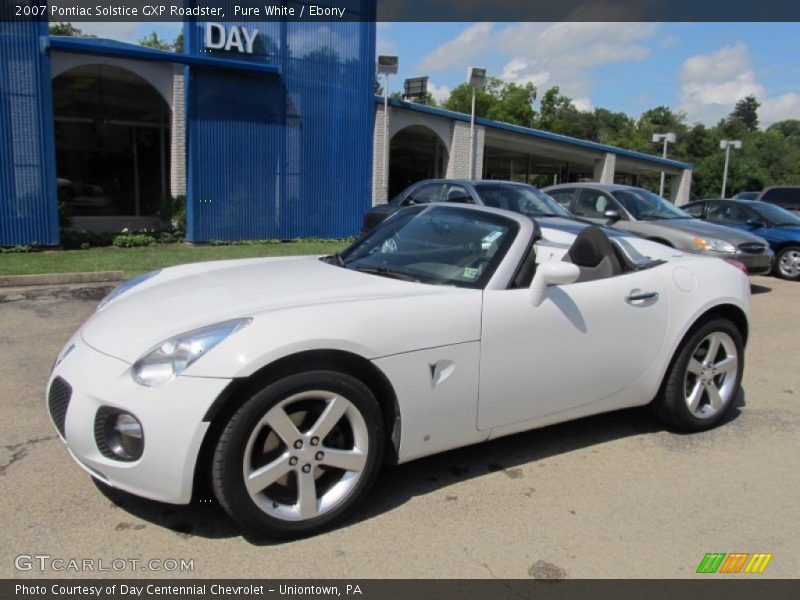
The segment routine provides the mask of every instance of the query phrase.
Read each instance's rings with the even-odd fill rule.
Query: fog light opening
[[[137,460],[143,455],[144,441],[144,433],[140,422],[132,414],[105,407],[98,412],[97,419],[102,427],[96,428],[97,444],[102,454],[106,457],[128,462]]]

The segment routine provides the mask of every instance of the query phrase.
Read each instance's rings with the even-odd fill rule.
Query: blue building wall
[[[343,237],[357,234],[363,211],[370,205],[375,41],[375,0],[352,0],[347,11],[360,13],[365,21],[328,23],[288,22],[236,24],[259,30],[260,38],[253,54],[223,53],[226,58],[279,65],[280,74],[238,72],[190,66],[187,87],[187,237],[193,241],[309,237]],[[185,23],[186,52],[203,55],[205,23]]]
[[[25,245],[29,244],[54,245],[59,243],[52,113],[49,60],[42,44],[47,40],[47,22],[12,22],[0,20],[0,246]],[[3,3],[0,10],[12,10],[12,3]]]

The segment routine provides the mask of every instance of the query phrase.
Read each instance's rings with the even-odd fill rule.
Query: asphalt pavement
[[[707,552],[760,552],[774,554],[762,577],[795,577],[800,570],[800,435],[800,376],[798,372],[800,284],[764,277],[754,277],[753,321],[742,394],[729,422],[709,432],[687,436],[666,431],[642,409],[624,411],[542,429],[385,469],[367,502],[339,529],[305,540],[277,544],[243,535],[213,501],[182,507],[152,502],[101,487],[73,463],[51,424],[44,404],[44,387],[55,355],[74,330],[91,314],[103,290],[79,287],[0,293],[0,481],[2,512],[0,523],[0,577],[137,577],[142,576],[260,578],[658,578],[691,577]],[[71,558],[95,571],[69,570]]]

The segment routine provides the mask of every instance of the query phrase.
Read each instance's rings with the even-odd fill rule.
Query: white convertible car
[[[541,227],[526,216],[500,210],[456,205],[419,205],[396,214],[339,255],[238,260],[179,266],[128,280],[109,295],[58,355],[48,386],[47,401],[52,419],[73,458],[94,478],[134,494],[171,503],[187,503],[205,475],[221,505],[243,526],[278,538],[311,534],[333,524],[365,497],[383,461],[400,462],[522,431],[593,414],[651,403],[670,427],[696,432],[718,425],[735,402],[741,381],[749,310],[749,281],[740,264],[682,253],[662,245],[622,235],[609,238],[602,228],[591,226],[576,235]]]

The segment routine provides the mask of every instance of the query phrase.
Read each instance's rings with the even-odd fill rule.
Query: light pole
[[[732,147],[736,149],[741,149],[743,143],[739,140],[722,140],[720,143],[720,148],[725,150],[725,159],[723,176],[721,198],[725,199],[726,196],[727,182],[730,154],[730,150]]]
[[[468,76],[467,81],[472,90],[470,130],[470,147],[469,158],[470,162],[469,169],[469,179],[474,179],[474,168],[475,164],[474,147],[475,104],[476,100],[476,93],[477,89],[485,85],[486,77],[486,68],[470,67],[468,70]]]
[[[655,133],[652,137],[652,142],[657,143],[663,140],[663,152],[662,156],[665,160],[667,157],[668,143],[675,143],[676,139],[675,133],[669,132],[671,133],[661,134]],[[664,197],[665,177],[665,173],[662,168],[660,180],[660,187],[659,196]]]
[[[383,87],[384,105],[383,150],[383,178],[384,202],[388,201],[388,131],[389,116],[388,113],[388,97],[389,75],[398,73],[398,68],[399,60],[398,56],[380,55],[377,62],[377,72],[384,75],[384,83]]]

